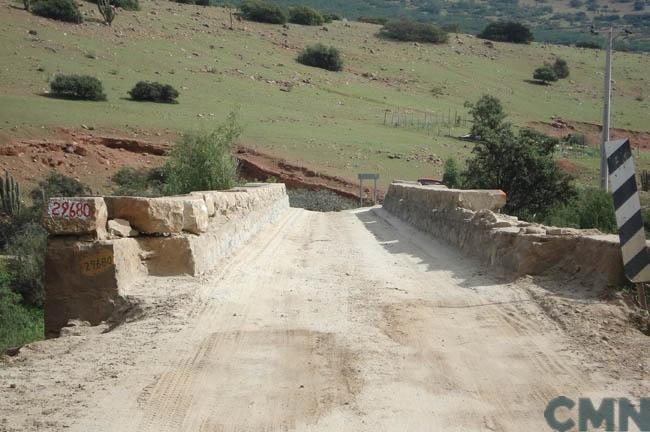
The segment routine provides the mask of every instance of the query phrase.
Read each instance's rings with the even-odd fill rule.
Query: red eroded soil
[[[86,184],[96,193],[109,193],[114,186],[110,179],[123,166],[151,168],[161,166],[164,162],[164,156],[171,145],[165,141],[149,141],[138,138],[120,136],[116,134],[101,134],[88,130],[72,130],[59,128],[46,138],[29,138],[13,137],[4,140],[0,145],[0,167],[9,171],[20,183],[25,191],[31,189],[52,170],[74,178]]]
[[[531,128],[555,137],[561,138],[573,133],[580,133],[585,135],[588,145],[598,147],[601,141],[602,127],[596,124],[581,122],[571,122],[560,119],[555,119],[550,122],[531,122],[528,124]],[[633,148],[639,148],[643,151],[650,151],[650,132],[645,132],[614,128],[610,128],[610,133],[611,139],[629,138]]]
[[[86,184],[96,193],[110,193],[116,185],[110,180],[122,166],[150,168],[162,166],[176,136],[172,135],[148,134],[146,140],[136,133],[129,136],[104,131],[100,132],[86,129],[76,130],[57,128],[48,133],[47,138],[33,136],[25,138],[31,134],[18,132],[9,136],[3,136],[0,140],[0,169],[6,169],[19,181],[25,191],[30,190],[52,170],[74,178]],[[327,189],[344,196],[358,199],[358,185],[353,181],[325,174],[318,171],[240,146],[237,156],[240,162],[240,171],[243,178],[250,180],[265,180],[273,178],[292,187],[313,189]]]
[[[573,163],[566,159],[558,159],[557,162],[558,166],[565,172],[569,174],[575,174],[578,172],[578,168]]]
[[[290,187],[303,188],[314,190],[327,189],[346,197],[358,199],[359,195],[359,188],[358,184],[346,179],[321,173],[309,168],[291,163],[247,148],[239,148],[238,156],[240,163],[240,171],[243,177],[252,180],[266,180],[270,178],[274,178]],[[379,198],[383,199],[383,191],[378,191]],[[369,188],[365,188],[365,192],[370,192]]]

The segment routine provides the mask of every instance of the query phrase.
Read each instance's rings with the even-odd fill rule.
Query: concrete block
[[[124,219],[128,221],[132,227],[142,233],[149,233],[153,234],[164,233],[178,233],[182,232],[184,225],[184,204],[182,200],[167,197],[155,198],[131,197],[105,197],[105,201],[108,209],[108,217],[112,219]]]
[[[106,238],[107,207],[103,198],[99,197],[58,197],[49,199],[43,218],[43,225],[51,235],[93,235],[95,238],[102,239]]]

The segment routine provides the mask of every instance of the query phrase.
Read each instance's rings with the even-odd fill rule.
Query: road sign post
[[[363,180],[374,180],[373,197],[373,204],[376,204],[377,198],[377,181],[379,178],[379,173],[359,173],[358,176],[360,191],[359,195],[360,199],[360,206],[363,206]]]
[[[640,201],[637,188],[635,169],[629,139],[607,141],[605,147],[607,158],[607,165],[620,241],[625,275],[629,280],[637,285],[637,292],[639,303],[647,309],[644,283],[650,281],[650,257],[647,250],[645,232],[641,212]]]

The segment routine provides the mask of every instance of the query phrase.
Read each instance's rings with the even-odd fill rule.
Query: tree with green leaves
[[[295,24],[311,26],[321,25],[324,23],[324,19],[321,13],[314,9],[307,6],[300,5],[289,8],[288,15],[289,17],[288,21]]]
[[[567,202],[575,194],[572,182],[572,178],[558,167],[553,157],[554,150],[558,143],[557,139],[525,128],[515,133],[510,124],[505,122],[505,113],[498,99],[485,95],[475,104],[470,106],[474,121],[472,132],[478,140],[467,163],[467,168],[462,175],[464,185],[470,188],[503,190],[507,195],[505,212],[525,218],[537,218],[545,214],[555,205]]]
[[[501,21],[488,24],[482,32],[477,37],[493,41],[526,44],[528,44],[534,40],[534,38],[530,28],[520,23],[509,21],[507,22]]]

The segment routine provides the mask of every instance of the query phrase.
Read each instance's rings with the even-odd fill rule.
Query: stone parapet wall
[[[421,230],[460,248],[464,253],[477,257],[486,264],[499,267],[517,275],[536,275],[553,271],[583,282],[598,285],[619,285],[625,282],[618,236],[602,234],[596,230],[585,230],[551,227],[520,221],[516,218],[494,212],[505,204],[505,194],[492,191],[460,191],[437,187],[426,187],[399,182],[390,185],[383,206],[386,210]]]
[[[212,191],[194,192],[189,195],[157,198],[119,197],[51,198],[44,219],[44,224],[49,232],[45,280],[46,301],[45,308],[46,336],[56,336],[70,319],[81,319],[94,325],[106,320],[121,306],[133,283],[146,276],[198,275],[214,269],[235,247],[244,243],[270,223],[278,219],[290,205],[284,184],[249,184],[227,191]]]

